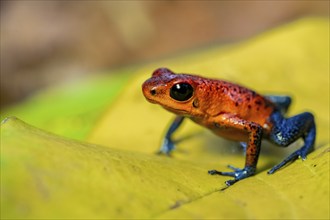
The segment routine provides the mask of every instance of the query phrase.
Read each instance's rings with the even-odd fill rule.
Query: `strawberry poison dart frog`
[[[238,181],[251,176],[255,174],[261,145],[262,137],[277,145],[284,147],[289,145],[301,137],[304,141],[304,145],[280,163],[268,171],[270,175],[288,163],[292,162],[298,158],[306,159],[306,155],[313,149],[316,135],[316,128],[313,114],[306,112],[288,118],[284,116],[288,109],[292,99],[288,96],[263,96],[245,87],[229,82],[221,80],[204,78],[200,76],[187,74],[175,74],[171,70],[164,68],[159,68],[153,72],[152,77],[145,81],[142,86],[143,94],[149,102],[159,104],[167,110],[176,114],[177,116],[169,128],[164,138],[163,143],[160,149],[160,153],[166,154],[170,154],[174,147],[172,136],[185,118],[189,118],[196,123],[209,129],[217,135],[232,140],[240,142],[245,149],[246,156],[245,165],[243,169],[228,166],[234,172],[223,172],[215,170],[207,171],[212,175],[217,174],[235,178],[225,182],[229,186]]]

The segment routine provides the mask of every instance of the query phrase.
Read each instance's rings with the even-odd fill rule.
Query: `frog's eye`
[[[171,89],[170,90],[170,96],[174,99],[178,101],[185,101],[191,98],[193,94],[193,88],[190,84],[186,83],[179,83],[174,85],[173,85]]]

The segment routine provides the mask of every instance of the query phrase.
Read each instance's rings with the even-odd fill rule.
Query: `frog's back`
[[[252,90],[237,84],[221,80],[211,79],[207,79],[203,78],[200,82],[198,87],[196,96],[203,96],[205,101],[202,106],[204,106],[204,111],[206,111],[208,115],[212,116],[216,116],[222,114],[231,114],[248,121],[252,121],[257,123],[264,127],[268,126],[268,119],[271,114],[275,109],[275,105],[261,95]]]

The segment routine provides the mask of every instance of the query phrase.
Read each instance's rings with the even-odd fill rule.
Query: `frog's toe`
[[[163,147],[158,151],[156,153],[157,155],[161,155],[170,156],[172,155],[172,150],[174,149],[163,148]]]
[[[279,168],[277,164],[276,166],[275,166],[266,173],[268,174],[272,174],[278,170]]]
[[[220,176],[221,175],[223,176],[227,176],[236,177],[238,175],[237,172],[237,171],[233,172],[221,172]]]
[[[245,152],[247,147],[247,142],[239,142],[240,146],[244,149]]]
[[[304,161],[307,159],[307,155],[299,155],[299,156],[303,162]]]
[[[225,172],[214,170],[209,170],[208,173],[212,175],[216,175],[229,176],[234,177],[238,180],[245,178],[254,174],[254,171],[252,171],[248,168],[244,168],[242,169],[234,167],[230,165],[228,165],[228,169],[229,168],[235,171],[233,172]]]
[[[164,155],[168,155],[168,157],[175,148],[175,145],[171,139],[166,139],[168,138],[164,139],[163,143],[161,147],[157,153],[158,154]]]
[[[298,149],[298,155],[303,161],[307,159],[307,157],[308,151],[307,153],[304,149],[300,149],[299,151]]]
[[[228,176],[235,177],[235,172],[225,172],[214,170],[210,170],[207,172],[211,175],[217,175]]]
[[[225,183],[227,186],[231,186],[232,185],[238,181],[237,179],[232,179],[234,180],[229,180],[225,181]]]
[[[222,172],[220,171],[214,170],[210,170],[209,169],[208,174],[213,175],[222,175]]]
[[[215,175],[230,176],[235,178],[232,180],[228,180],[225,182],[227,186],[228,186],[232,185],[238,181],[253,175],[255,172],[255,168],[251,167],[246,167],[242,169],[236,168],[230,165],[228,165],[229,168],[234,170],[234,172],[223,172],[215,170],[209,170],[208,173],[212,175]]]
[[[300,157],[303,161],[307,159],[307,152],[306,152],[302,149],[300,149],[294,152],[290,155],[284,160],[280,163],[276,165],[270,170],[266,173],[271,174],[272,174],[276,172],[278,170],[285,166],[286,164],[294,162],[296,159]]]
[[[240,171],[243,169],[237,168],[231,165],[227,165],[227,167],[235,171]]]

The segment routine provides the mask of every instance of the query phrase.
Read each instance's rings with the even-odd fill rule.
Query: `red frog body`
[[[262,138],[265,138],[278,145],[283,146],[287,146],[296,140],[300,137],[304,138],[305,144],[302,148],[291,155],[281,163],[268,172],[273,173],[287,163],[293,161],[299,156],[305,159],[307,154],[314,146],[316,132],[313,114],[307,112],[288,119],[283,116],[287,110],[291,102],[291,98],[287,96],[264,96],[240,85],[222,80],[205,78],[200,76],[188,74],[176,74],[165,68],[161,68],[154,71],[151,78],[144,82],[142,86],[143,93],[147,100],[160,105],[177,116],[168,131],[165,137],[159,153],[169,154],[174,148],[174,143],[172,140],[172,135],[181,124],[184,118],[188,118],[200,125],[209,129],[217,135],[228,139],[241,142],[246,149],[246,160],[244,169],[240,169],[229,166],[235,172],[222,172],[214,170],[209,171],[210,174],[215,174],[231,176],[236,179],[226,181],[226,185],[231,185],[240,180],[250,176],[255,173]]]

